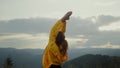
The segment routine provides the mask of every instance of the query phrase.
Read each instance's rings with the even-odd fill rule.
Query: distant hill
[[[12,59],[14,64],[14,68],[42,68],[42,58],[43,50],[41,49],[21,49],[7,48],[0,48],[0,68],[3,68],[3,66],[5,62],[6,58],[11,57],[11,59]]]
[[[69,61],[63,64],[63,68],[120,68],[120,57],[114,57],[116,56],[111,57],[106,55],[96,55],[89,54],[82,56]]]
[[[98,54],[112,56],[120,56],[120,52],[119,54],[120,50],[120,49],[116,49],[102,48],[83,48],[79,49],[69,49],[69,60],[76,58],[80,56],[82,56],[88,54]]]
[[[8,48],[0,48],[0,68],[3,68],[3,65],[6,59],[6,58],[11,57],[13,60],[14,64],[14,68],[42,68],[42,59],[43,51],[45,50],[41,49],[22,49]],[[120,49],[90,49],[85,48],[83,49],[69,49],[69,60],[74,59],[80,56],[82,56],[88,54],[99,54],[113,56],[120,56]]]

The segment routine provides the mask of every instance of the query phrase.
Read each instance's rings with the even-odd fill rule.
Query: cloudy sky
[[[120,48],[120,23],[120,1],[118,0],[0,0],[0,47],[6,48],[7,47],[20,48],[18,49],[25,48],[40,48],[44,49],[47,44],[50,30],[51,28],[57,20],[61,18],[67,11],[73,11],[73,14],[71,18],[68,22],[67,24],[66,39],[68,40],[70,49],[71,48],[111,48],[116,49]]]

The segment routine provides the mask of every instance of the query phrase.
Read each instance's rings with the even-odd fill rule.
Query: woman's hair
[[[65,55],[67,53],[68,45],[67,40],[65,40],[65,37],[63,32],[59,32],[57,35],[55,43],[56,43],[59,48],[59,49],[61,53],[61,54]]]
[[[60,31],[61,32],[58,32],[55,43],[59,46],[59,45],[63,44],[62,43],[65,39],[64,33]]]
[[[67,52],[68,46],[67,40],[64,40],[61,45],[60,51],[64,56]]]

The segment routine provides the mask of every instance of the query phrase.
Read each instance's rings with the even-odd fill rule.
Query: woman
[[[49,40],[47,47],[45,49],[43,57],[43,63],[42,61],[43,65],[43,68],[61,68],[61,64],[65,61],[66,61],[68,57],[67,56],[67,52],[66,54],[67,50],[67,40],[66,42],[64,34],[66,30],[66,20],[69,20],[69,18],[72,14],[72,12],[70,11],[66,13],[62,18],[63,19],[58,20],[54,26],[52,28],[50,33]],[[65,50],[63,46],[64,46],[65,44],[66,48]]]

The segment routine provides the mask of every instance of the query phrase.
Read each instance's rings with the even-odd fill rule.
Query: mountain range
[[[42,57],[44,50],[42,49],[22,49],[8,48],[0,48],[0,68],[3,68],[3,66],[5,63],[6,58],[11,57],[11,58],[13,62],[14,63],[13,68],[42,68]],[[93,49],[86,48],[82,49],[69,49],[69,60],[66,62],[71,62],[71,60],[74,60],[79,57],[82,57],[83,55],[90,54],[96,55],[97,54],[103,55],[114,56],[120,56],[120,49]],[[65,63],[64,63],[64,64],[68,65]]]
[[[101,55],[96,54],[98,55],[86,54],[88,55],[84,55],[77,58],[71,60],[65,63],[64,64],[62,68],[120,68],[120,57],[113,56]]]

